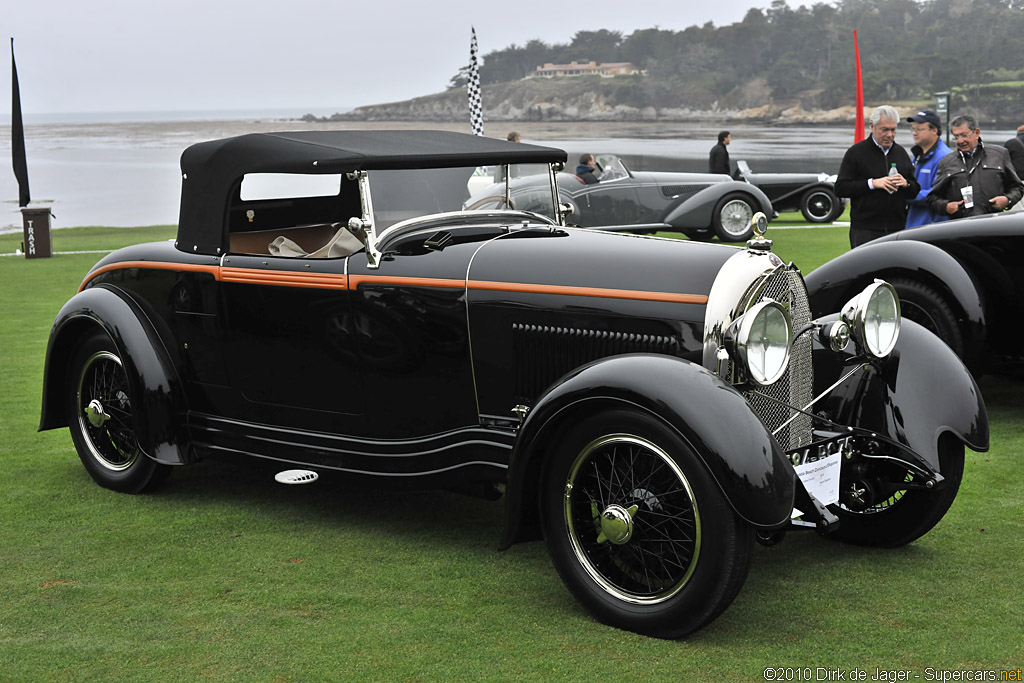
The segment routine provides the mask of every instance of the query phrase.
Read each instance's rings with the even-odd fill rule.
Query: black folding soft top
[[[196,144],[186,149],[181,157],[182,183],[178,237],[178,247],[186,251],[216,255],[221,254],[227,240],[226,214],[243,176],[250,173],[280,173],[333,174],[359,170],[446,168],[504,164],[565,162],[567,156],[564,150],[459,133],[431,130],[383,130],[361,131],[335,130],[257,133]]]

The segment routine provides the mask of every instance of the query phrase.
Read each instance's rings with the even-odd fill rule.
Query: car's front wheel
[[[599,620],[615,627],[657,637],[676,638],[703,627],[717,617],[734,599],[747,576],[753,541],[753,531],[737,518],[693,449],[670,428],[647,413],[615,410],[593,415],[574,426],[553,450],[545,471],[542,502],[544,536],[555,567],[569,590]]]
[[[800,210],[806,221],[813,223],[831,223],[842,213],[843,207],[838,198],[832,190],[823,187],[819,187],[806,191],[800,201]]]
[[[66,415],[73,442],[86,470],[98,485],[124,493],[139,493],[150,490],[162,483],[170,471],[170,467],[153,461],[142,452],[137,440],[133,418],[138,406],[120,356],[113,342],[104,333],[95,333],[81,343],[72,355],[67,376],[66,399]]]
[[[931,530],[943,517],[957,495],[962,478],[964,465],[964,445],[953,436],[946,434],[939,439],[939,470],[945,480],[940,488],[928,489],[918,484],[912,472],[899,469],[898,465],[885,461],[880,461],[856,476],[842,479],[840,490],[840,503],[833,507],[840,520],[839,528],[829,537],[859,545],[882,547],[896,547],[908,544]]]
[[[712,219],[714,232],[722,242],[741,242],[750,239],[753,233],[752,219],[755,211],[753,201],[748,195],[738,192],[724,196],[716,205]]]

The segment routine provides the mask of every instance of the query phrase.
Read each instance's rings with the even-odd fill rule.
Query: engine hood
[[[509,420],[513,405],[531,405],[552,384],[572,370],[598,358],[628,353],[659,353],[701,363],[708,294],[723,263],[739,251],[734,247],[579,229],[547,228],[512,231],[481,246],[469,267],[468,312],[474,369],[480,414]]]
[[[673,305],[673,317],[681,316],[680,304],[686,305],[687,319],[703,321],[703,309],[715,278],[724,263],[739,250],[735,247],[573,228],[517,230],[488,243],[477,252],[470,267],[469,278],[472,282],[512,283],[514,293],[527,297],[534,303],[543,305],[538,296],[557,297],[557,306],[569,305],[568,297],[580,298],[572,305],[617,310],[628,302]]]

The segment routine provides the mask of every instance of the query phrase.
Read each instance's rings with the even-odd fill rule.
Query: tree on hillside
[[[775,100],[813,97],[816,106],[827,108],[851,103],[855,73],[851,31],[858,33],[867,101],[929,98],[937,90],[955,89],[978,96],[983,85],[1000,79],[995,74],[1024,73],[1024,11],[1020,0],[839,0],[792,7],[784,0],[774,0],[767,9],[751,8],[740,22],[717,28],[712,23],[675,30],[657,28],[639,29],[626,36],[616,30],[577,31],[568,43],[550,45],[537,39],[484,54],[480,77],[484,85],[517,80],[534,73],[537,66],[547,63],[630,61],[647,72],[646,78],[621,82],[615,100],[648,102],[658,107],[703,106],[716,102],[726,107],[749,102],[748,90],[763,99],[765,84]],[[466,67],[451,79],[452,88],[466,84]]]

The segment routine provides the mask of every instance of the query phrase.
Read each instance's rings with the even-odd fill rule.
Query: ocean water
[[[53,229],[92,225],[123,227],[177,224],[180,187],[179,159],[184,148],[197,142],[254,132],[351,128],[366,129],[440,129],[470,132],[468,124],[378,123],[306,123],[298,120],[305,112],[292,112],[124,112],[25,116],[27,156],[33,207],[50,207]],[[513,127],[521,133],[524,141],[560,147],[568,151],[571,165],[582,152],[619,154],[633,170],[706,172],[708,150],[716,143],[717,128],[692,124],[614,123],[487,123],[486,134],[502,138]],[[728,149],[732,160],[746,159],[755,172],[837,172],[843,154],[852,141],[852,127],[785,127],[730,126],[732,142]],[[10,163],[6,172],[0,172],[0,233],[22,230],[16,182]],[[0,156],[11,159],[10,121],[0,127]],[[1013,131],[982,132],[989,139],[1002,143]],[[897,133],[897,141],[909,148],[911,144],[909,125]],[[312,110],[317,116],[331,113]]]

